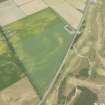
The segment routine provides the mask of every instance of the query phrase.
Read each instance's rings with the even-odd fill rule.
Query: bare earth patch
[[[3,105],[37,105],[38,101],[39,101],[39,97],[38,97],[36,92],[35,91],[27,78],[28,77],[26,77],[22,79],[11,86],[0,92],[0,104]]]
[[[48,6],[44,4],[45,3],[41,1],[43,0],[32,0],[32,1],[24,4],[19,7],[23,10],[21,11],[25,11],[23,12],[27,15],[29,15],[39,11],[44,9],[48,7]]]
[[[7,1],[0,3],[0,25],[2,25],[3,26],[13,22],[26,16],[25,15],[22,11],[20,11],[22,10],[15,5],[15,4],[10,1]]]
[[[70,24],[75,28],[77,28],[77,27],[79,24],[82,17],[82,13],[81,12],[77,10],[68,3],[64,1],[60,2],[54,2],[49,0],[45,0],[48,5],[52,8],[61,16]]]
[[[85,6],[86,0],[66,0],[69,4],[75,8],[82,10],[83,10]]]
[[[22,5],[29,2],[34,1],[32,0],[14,0],[17,5]]]
[[[30,15],[44,9],[48,7],[42,0],[10,0],[2,2],[0,4],[0,25],[3,26],[4,26],[11,23],[23,18],[27,16],[28,15]]]

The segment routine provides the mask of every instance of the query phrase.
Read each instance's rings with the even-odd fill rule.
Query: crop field
[[[37,105],[38,101],[39,101],[39,97],[38,97],[36,92],[29,81],[27,77],[23,78],[18,81],[7,88],[1,91],[0,94],[0,104],[3,105]]]
[[[79,12],[82,10],[78,7],[82,5],[82,9],[85,5],[86,4],[79,0],[72,0],[74,1],[68,0],[44,0],[47,5],[52,8],[53,8],[54,12],[55,11],[63,18],[68,22],[68,25],[69,23],[72,27],[77,28],[81,20],[83,14],[81,13],[83,12]],[[78,5],[73,5],[73,4],[77,4]]]
[[[7,46],[7,43],[6,45],[5,40],[4,42],[0,32],[0,39],[1,39],[3,40],[0,40],[0,91],[6,88],[11,85],[17,81],[23,77],[21,76],[24,76],[22,71],[21,71],[19,66],[15,63],[15,60]]]
[[[0,0],[0,2],[7,1],[5,0]]]
[[[29,16],[25,18],[8,25],[4,27],[5,32],[8,37],[12,36],[10,40],[16,51],[17,55],[18,55],[20,60],[22,61],[25,68],[26,68],[26,72],[28,76],[37,90],[41,98],[47,89],[53,78],[59,68],[70,44],[73,38],[73,34],[67,32],[64,28],[64,27],[67,23],[58,16],[52,9],[48,8],[39,12]]]

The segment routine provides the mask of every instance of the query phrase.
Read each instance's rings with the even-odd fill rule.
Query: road
[[[64,65],[65,64],[70,52],[70,50],[72,47],[74,43],[76,38],[78,35],[78,33],[82,26],[82,22],[83,23],[85,18],[87,14],[88,9],[90,4],[90,1],[88,0],[87,1],[85,8],[84,13],[82,17],[79,25],[74,35],[74,37],[71,43],[70,44],[65,57],[64,58],[64,59],[60,67],[59,68],[59,69],[56,74],[51,83],[48,89],[44,95],[42,99],[39,103],[38,105],[43,105],[43,104],[46,100],[48,96],[53,88],[55,83],[56,83],[57,79],[59,76],[59,75],[62,71],[62,69]]]

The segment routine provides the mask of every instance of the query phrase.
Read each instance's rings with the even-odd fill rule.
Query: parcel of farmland
[[[17,60],[15,56],[9,48],[5,39],[4,38],[2,33],[0,29],[0,91],[1,91],[9,87],[18,81],[25,76],[23,71],[20,69],[22,69],[20,65],[17,64]]]
[[[37,90],[40,96],[41,98],[46,90],[47,92],[47,90],[59,68],[67,52],[69,45],[71,42],[73,38],[73,34],[70,32],[69,34],[64,28],[64,26],[67,25],[67,24],[64,19],[63,19],[58,15],[50,8],[48,8],[33,14],[29,16],[10,24],[5,26],[4,29],[6,35],[9,39],[16,52],[17,55],[22,62],[24,66],[26,69],[26,71],[25,71],[31,81],[33,85]]]

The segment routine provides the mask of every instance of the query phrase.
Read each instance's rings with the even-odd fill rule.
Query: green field
[[[44,93],[47,89],[58,69],[65,55],[69,45],[73,38],[73,34],[71,34],[65,31],[64,27],[67,23],[58,16],[52,9],[48,8],[39,12],[29,16],[21,20],[15,22],[4,27],[5,32],[8,37],[12,35],[13,35],[10,40],[14,47],[20,59],[23,63],[24,67],[26,68],[26,72],[28,76],[31,80],[33,84],[37,90],[40,96],[42,97]]]
[[[0,40],[0,91],[6,88],[16,82],[20,79],[22,78],[23,74],[23,73],[20,69],[20,67],[16,64],[15,60],[16,61],[15,57],[13,56],[6,43],[3,39],[2,35],[0,31],[0,39],[1,39],[3,40]]]
[[[80,91],[81,89],[81,94],[74,103],[74,105],[93,105],[97,100],[97,94],[87,88],[88,87],[83,87],[79,86]]]

